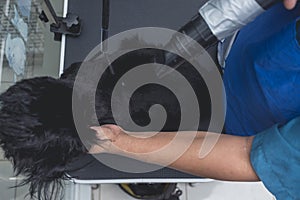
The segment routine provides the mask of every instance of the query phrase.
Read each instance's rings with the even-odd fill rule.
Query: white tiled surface
[[[276,200],[264,187],[261,183],[239,183],[227,182],[213,181],[206,183],[197,183],[192,185],[186,184],[178,184],[179,188],[182,190],[183,194],[180,198],[180,200],[242,200]],[[103,184],[96,190],[94,190],[94,200],[114,200],[118,199],[123,200],[135,200],[129,196],[122,191],[117,185],[111,184]]]
[[[194,187],[187,187],[187,200],[230,200],[273,200],[275,199],[264,187],[261,183],[239,183],[225,182],[213,181],[215,182],[203,183],[199,183],[194,185]]]
[[[27,186],[22,186],[24,187],[19,187],[14,190],[16,190],[15,195],[15,199],[13,200],[31,200],[30,196],[28,194],[27,196],[29,189],[29,187]]]
[[[28,192],[28,186],[26,186],[15,188],[11,188],[18,184],[21,182],[17,182],[17,180],[12,178],[15,178],[12,167],[11,163],[8,161],[2,161],[4,160],[0,161],[0,200],[27,200],[31,199],[27,196],[28,197],[25,197]]]
[[[7,200],[14,200],[16,190],[14,189],[9,189],[9,187],[13,187],[15,185],[15,181],[9,180],[9,176],[10,178],[13,174],[12,168],[10,163],[7,161],[0,161],[0,199]]]

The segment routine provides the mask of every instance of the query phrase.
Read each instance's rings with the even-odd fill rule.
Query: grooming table
[[[110,19],[109,36],[134,28],[143,27],[162,27],[177,30],[194,16],[203,3],[203,0],[189,0],[188,2],[184,0],[111,0],[110,11]],[[90,0],[86,1],[80,0],[65,0],[64,16],[67,12],[77,14],[82,21],[82,34],[78,37],[63,36],[62,40],[61,59],[61,72],[73,63],[83,61],[90,51],[101,42],[102,3],[102,0]],[[90,155],[86,155],[71,164],[71,168],[82,168],[69,174],[76,182],[90,184],[133,182],[199,182],[208,181],[208,179],[204,179],[180,172],[169,168],[165,168],[149,173],[125,173],[110,168],[100,162]],[[111,155],[108,156],[113,159],[124,159],[124,163],[128,162],[133,163],[138,161]],[[212,47],[209,51],[213,58],[216,59],[216,48]]]

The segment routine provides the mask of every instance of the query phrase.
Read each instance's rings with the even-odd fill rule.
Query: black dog
[[[126,127],[128,116],[121,113],[113,117],[111,109],[111,96],[114,86],[119,78],[130,69],[142,64],[154,62],[159,62],[157,58],[157,51],[150,49],[145,49],[126,54],[111,64],[116,72],[113,76],[107,69],[99,82],[101,89],[97,89],[95,106],[97,117],[92,116],[87,108],[82,117],[86,126],[86,130],[90,136],[83,143],[79,137],[74,122],[72,112],[72,99],[74,82],[80,63],[75,64],[66,70],[59,80],[49,77],[40,77],[21,81],[10,87],[7,91],[0,95],[0,144],[5,153],[5,157],[13,162],[14,169],[17,175],[21,174],[25,176],[24,184],[30,184],[30,195],[35,196],[39,199],[56,199],[55,194],[61,192],[62,180],[68,178],[66,165],[78,157],[88,152],[89,145],[95,142],[94,133],[88,128],[92,125],[97,124],[115,123],[114,117],[118,117],[124,129],[131,130],[130,126]],[[135,123],[141,126],[147,125],[150,121],[148,110],[153,104],[160,104],[166,109],[168,116],[162,131],[173,131],[178,130],[180,122],[180,105],[174,94],[163,86],[155,84],[149,84],[139,88],[130,98],[130,114]],[[183,129],[207,129],[210,112],[210,100],[207,88],[202,78],[193,68],[187,64],[177,69],[190,83],[198,97],[201,114],[198,127],[183,127]],[[80,100],[84,101],[88,99],[89,84],[82,80],[83,90],[74,96]],[[123,100],[126,96],[126,86],[120,95],[118,93],[118,102],[122,108]],[[92,67],[96,65],[91,63]]]

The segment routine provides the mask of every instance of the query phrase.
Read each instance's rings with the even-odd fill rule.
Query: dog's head
[[[55,187],[60,185],[62,178],[66,178],[67,165],[73,159],[87,151],[79,138],[73,121],[72,112],[72,84],[66,81],[47,77],[40,77],[31,79],[23,80],[10,87],[7,91],[0,95],[0,144],[4,151],[6,158],[12,161],[16,174],[21,174],[25,176],[24,184],[30,183],[30,194],[33,195],[37,194],[40,198]]]

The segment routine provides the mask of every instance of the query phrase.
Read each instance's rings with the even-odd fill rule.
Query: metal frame
[[[61,46],[60,55],[60,59],[59,74],[58,73],[59,77],[63,72],[64,71],[65,55],[66,39],[66,35],[63,34],[61,40]],[[64,0],[63,11],[63,17],[66,17],[68,12],[68,5],[69,1],[68,0]]]
[[[164,178],[158,179],[160,178],[154,178],[128,179],[120,179],[92,180],[84,180],[73,178],[71,180],[76,183],[81,184],[110,184],[129,183],[206,183],[215,181],[214,179],[202,178],[197,178],[193,179],[183,178],[182,179],[178,178],[169,178],[171,179]]]
[[[43,1],[42,5],[43,9],[39,17],[42,21],[46,23],[50,22],[50,31],[54,33],[54,40],[59,41],[61,41],[63,35],[79,36],[81,32],[81,22],[79,18],[80,17],[76,15],[71,13],[67,13],[64,17],[58,17],[50,1],[51,0],[43,0]]]

